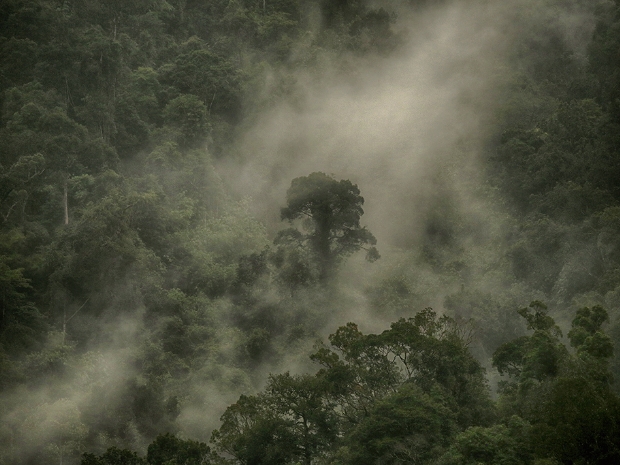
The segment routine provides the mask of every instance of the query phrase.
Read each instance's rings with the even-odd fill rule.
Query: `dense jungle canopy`
[[[620,457],[620,3],[616,0],[206,0],[2,0],[0,8],[0,465],[395,464],[618,464]]]

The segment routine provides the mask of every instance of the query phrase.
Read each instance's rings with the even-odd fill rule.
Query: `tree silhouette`
[[[375,247],[376,239],[372,233],[360,225],[360,219],[364,212],[362,208],[364,201],[357,186],[348,180],[337,180],[321,172],[315,172],[308,176],[295,178],[287,192],[287,206],[281,209],[281,219],[292,222],[301,218],[301,232],[293,228],[282,231],[276,239],[276,243],[290,237],[308,245],[317,262],[320,282],[324,282],[330,277],[337,263],[343,258],[363,248],[367,251],[367,259],[373,261],[379,258],[379,253]]]

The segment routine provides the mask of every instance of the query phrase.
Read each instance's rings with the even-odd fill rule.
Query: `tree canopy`
[[[527,2],[359,0],[137,0],[4,0],[0,2],[0,464],[39,464],[306,463],[546,464],[619,462],[620,294],[620,12],[618,0],[534,0]],[[262,197],[243,199],[231,167],[259,165],[266,157],[277,164],[256,170],[259,188],[290,184],[283,210],[272,204],[268,214],[255,207]],[[382,261],[363,267],[350,256],[365,250],[370,261],[377,259],[376,238],[363,224],[364,209],[385,207],[382,197],[365,204],[360,191],[388,193],[392,216],[382,226]],[[367,141],[375,163],[352,164]],[[319,171],[291,180],[281,174],[313,165]],[[273,239],[272,215],[280,213],[286,229]],[[351,180],[328,175],[350,162]],[[289,115],[298,126],[285,133],[279,124]],[[349,256],[348,273],[337,273]]]
[[[373,234],[359,223],[364,212],[362,208],[364,201],[357,186],[348,180],[337,180],[321,172],[316,172],[306,176],[293,179],[287,193],[287,206],[281,209],[281,218],[290,222],[301,220],[302,235],[296,230],[287,230],[280,233],[276,243],[282,241],[284,237],[294,237],[307,244],[314,254],[319,271],[319,280],[324,281],[329,278],[337,263],[345,257],[363,248],[367,248],[367,258],[372,261],[378,259],[379,255],[375,247],[376,240]]]

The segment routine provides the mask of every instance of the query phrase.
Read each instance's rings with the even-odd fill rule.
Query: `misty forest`
[[[397,465],[620,464],[620,0],[1,0],[0,19],[0,465]]]

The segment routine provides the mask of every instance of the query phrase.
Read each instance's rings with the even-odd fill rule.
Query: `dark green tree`
[[[135,452],[125,449],[119,449],[115,447],[110,447],[105,453],[100,456],[97,456],[93,454],[86,453],[82,456],[81,465],[146,465],[145,460],[137,455]]]
[[[375,247],[376,239],[372,233],[360,225],[360,219],[364,212],[362,208],[364,201],[357,186],[348,180],[337,180],[321,172],[315,172],[308,176],[295,178],[287,192],[287,206],[281,209],[281,219],[291,222],[301,220],[302,233],[294,229],[282,231],[276,240],[276,244],[285,238],[295,237],[302,243],[306,244],[314,255],[320,281],[325,282],[332,274],[338,262],[347,256],[363,248],[367,250],[367,258],[371,261],[378,259],[379,255]]]
[[[182,440],[168,433],[167,434],[158,436],[148,447],[147,454],[147,463],[150,465],[166,465],[170,464],[179,465],[208,465],[210,457],[210,449],[205,443],[189,440]]]
[[[135,452],[125,449],[119,449],[115,447],[109,448],[102,456],[86,453],[82,456],[81,465],[209,465],[211,453],[210,449],[205,443],[189,440],[182,440],[168,433],[167,434],[158,436],[148,447],[146,458],[139,457]]]
[[[363,418],[345,441],[347,448],[343,458],[345,463],[356,464],[374,464],[429,463],[443,447],[447,446],[457,430],[454,413],[447,406],[450,402],[437,390],[426,394],[419,386],[411,383],[405,383],[395,392],[375,404],[367,417]]]
[[[308,465],[330,447],[337,434],[337,418],[327,401],[326,383],[319,377],[309,375],[295,376],[285,373],[280,375],[271,376],[265,391],[257,396],[241,396],[238,402],[230,406],[223,415],[221,428],[213,433],[212,440],[220,451],[232,455],[239,463],[247,465],[262,464],[282,464],[296,461]]]
[[[248,396],[242,395],[236,403],[229,406],[221,418],[222,423],[221,427],[213,432],[211,440],[215,445],[217,450],[233,457],[237,463],[244,465],[252,465],[271,464],[276,465],[288,463],[292,460],[292,451],[291,444],[294,444],[295,439],[288,428],[288,421],[280,417],[268,408],[268,401],[262,393],[257,396]]]
[[[318,350],[309,357],[322,366],[318,373],[330,386],[330,394],[334,402],[339,405],[338,413],[342,418],[345,425],[354,425],[363,417],[367,416],[374,403],[395,390],[403,380],[402,374],[394,362],[386,356],[384,348],[371,342],[373,335],[364,335],[354,323],[349,323],[328,337],[332,347],[324,346],[319,346]]]
[[[493,417],[493,408],[489,400],[484,370],[480,364],[471,354],[468,347],[471,330],[470,326],[457,324],[455,320],[445,315],[439,316],[429,307],[417,313],[413,318],[406,319],[402,318],[391,324],[391,328],[378,336],[375,342],[388,351],[389,356],[397,362],[406,381],[413,382],[429,393],[436,389],[440,389],[455,403],[454,410],[458,424],[462,427],[487,424]]]
[[[331,446],[337,435],[337,418],[327,400],[327,386],[320,377],[308,375],[294,376],[287,373],[271,377],[267,389],[271,402],[271,408],[281,418],[287,421],[287,430],[293,441],[287,445],[291,450],[294,458],[305,465],[309,465]]]
[[[613,354],[610,339],[601,330],[601,326],[608,318],[605,310],[598,306],[580,309],[572,323],[569,339],[578,352],[571,355],[560,340],[561,334],[553,319],[547,314],[545,305],[537,301],[518,311],[526,320],[533,334],[502,345],[493,356],[493,362],[501,374],[509,374],[513,382],[506,383],[501,391],[500,404],[505,414],[510,415],[517,414],[531,424],[528,442],[535,456],[542,459],[552,459],[564,463],[616,463],[620,457],[620,401],[611,389],[606,360]]]
[[[0,352],[18,352],[36,347],[40,342],[46,326],[44,319],[32,302],[27,301],[27,291],[32,290],[29,280],[24,277],[22,269],[12,269],[6,262],[6,256],[0,256]]]
[[[182,147],[193,147],[204,141],[207,131],[207,109],[200,99],[194,95],[183,94],[169,102],[163,111],[164,121],[179,133],[177,139]]]
[[[534,331],[531,336],[517,338],[500,346],[493,355],[493,364],[498,370],[500,374],[507,374],[518,377],[521,386],[529,386],[532,380],[541,382],[550,377],[556,376],[560,369],[561,362],[567,355],[566,347],[558,340],[563,335],[553,319],[548,315],[546,305],[539,301],[533,301],[529,307],[520,309],[518,313],[526,319],[528,329]]]
[[[469,352],[467,346],[467,332],[447,316],[438,317],[432,309],[427,308],[409,319],[402,319],[392,324],[390,329],[380,334],[363,335],[352,322],[340,328],[330,338],[332,348],[322,347],[310,358],[325,367],[318,373],[331,383],[330,391],[339,407],[338,411],[348,423],[355,424],[368,415],[374,403],[394,392],[404,383],[414,383],[425,392],[441,391],[452,403],[453,410],[460,427],[487,423],[494,413],[489,400],[482,367]]]
[[[599,359],[607,359],[613,355],[613,345],[608,335],[601,331],[601,326],[609,320],[608,314],[604,308],[598,305],[591,308],[585,307],[578,310],[572,324],[572,328],[568,334],[572,347],[577,348],[577,354],[583,357],[587,356]]]
[[[436,462],[440,465],[518,465],[531,462],[532,456],[529,444],[530,425],[518,416],[514,416],[507,419],[504,423],[494,425],[490,427],[471,427],[456,436],[447,452]]]

